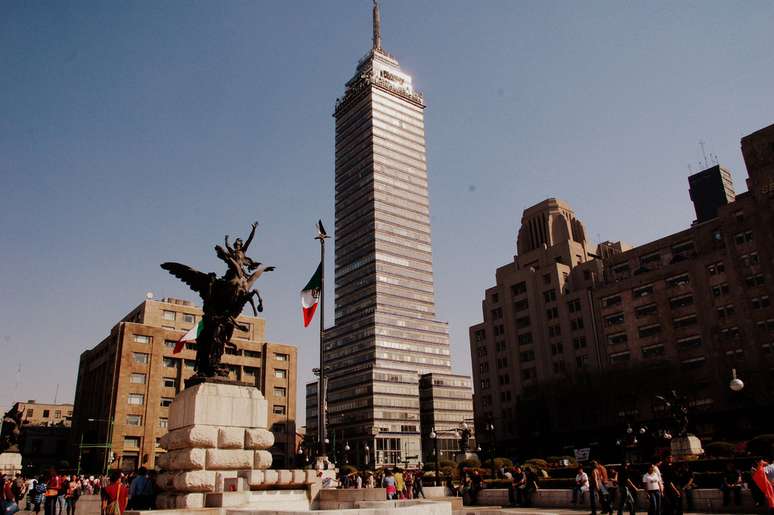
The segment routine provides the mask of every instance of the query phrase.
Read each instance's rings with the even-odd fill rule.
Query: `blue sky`
[[[7,408],[15,400],[38,399],[68,401],[73,398],[79,353],[104,339],[115,322],[143,300],[145,292],[193,299],[185,287],[158,267],[162,261],[177,260],[205,270],[220,269],[211,247],[225,235],[245,233],[252,219],[262,222],[251,252],[256,259],[279,266],[260,280],[269,339],[299,346],[301,379],[308,379],[317,359],[317,331],[302,329],[298,293],[316,267],[318,249],[311,236],[318,216],[333,228],[333,106],[360,57],[370,48],[370,1],[242,2],[56,2],[12,0],[0,3],[0,342],[2,346],[0,403]],[[450,321],[454,370],[470,373],[467,327],[480,320],[482,291],[494,283],[494,269],[512,259],[521,210],[552,195],[570,202],[593,238],[642,243],[689,226],[693,214],[686,179],[701,158],[700,141],[733,171],[737,191],[745,190],[739,138],[774,122],[774,5],[771,1],[592,2],[497,2],[384,0],[382,8],[383,46],[395,56],[425,94],[427,142],[439,319]]]

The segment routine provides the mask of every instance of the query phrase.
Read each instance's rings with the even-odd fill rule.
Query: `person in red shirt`
[[[57,515],[57,508],[59,491],[62,487],[62,479],[53,467],[49,469],[48,479],[46,483],[47,489],[45,494],[44,509],[45,515]]]
[[[123,514],[126,508],[128,500],[128,488],[121,481],[121,473],[117,470],[112,470],[109,476],[110,482],[108,486],[102,488],[102,513],[106,515],[118,515]]]

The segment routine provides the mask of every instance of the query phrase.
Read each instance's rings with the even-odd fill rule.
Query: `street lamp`
[[[364,446],[365,460],[364,459],[366,467],[368,467],[369,463],[370,453],[370,449],[368,444],[367,442]]]
[[[729,388],[734,392],[740,392],[744,387],[744,382],[737,377],[736,370],[734,367],[732,370],[732,379],[729,384]]]
[[[438,486],[439,478],[439,461],[438,440],[438,436],[434,428],[431,428],[431,431],[429,435],[430,438],[433,442],[434,447],[435,463],[435,485]]]
[[[350,450],[350,446],[349,446],[348,442],[345,442],[344,451],[344,463],[347,464],[348,464],[348,454]]]

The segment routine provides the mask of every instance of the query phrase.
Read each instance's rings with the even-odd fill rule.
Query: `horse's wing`
[[[172,262],[166,262],[161,264],[161,268],[167,271],[184,282],[193,290],[203,296],[208,294],[214,280],[214,274],[207,274],[196,270],[186,265]]]

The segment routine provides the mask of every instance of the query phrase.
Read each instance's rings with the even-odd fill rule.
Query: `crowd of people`
[[[598,502],[601,513],[611,515],[615,509],[619,515],[626,511],[634,515],[637,509],[639,491],[644,490],[648,498],[648,515],[682,515],[684,510],[694,511],[693,491],[696,487],[694,474],[686,463],[675,464],[670,456],[663,460],[654,460],[643,474],[634,470],[628,461],[616,468],[609,469],[593,460],[586,472],[582,466],[578,467],[571,501],[575,506],[588,495],[592,515],[596,515]],[[751,482],[747,483],[756,506],[767,507],[770,513],[774,513],[774,466],[763,460],[757,460],[750,471]],[[729,462],[722,476],[720,487],[723,497],[723,506],[730,506],[732,498],[737,506],[741,505],[741,493],[744,485],[743,474],[733,463]]]
[[[149,471],[142,467],[137,471],[127,475],[117,470],[111,471],[110,475],[101,477],[65,474],[59,473],[52,467],[46,473],[33,477],[25,477],[18,472],[15,477],[2,475],[2,506],[4,515],[11,515],[23,509],[38,514],[43,511],[45,515],[76,515],[77,503],[80,497],[86,495],[99,495],[101,500],[101,512],[106,515],[118,515],[128,509],[148,510],[154,508],[157,491],[155,484],[155,471]]]

